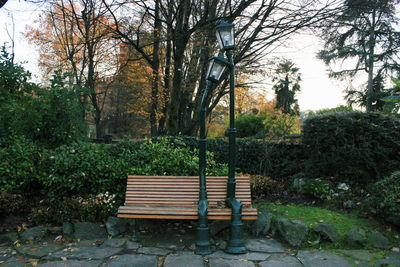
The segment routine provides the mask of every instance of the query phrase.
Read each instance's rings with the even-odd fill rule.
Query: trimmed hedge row
[[[394,117],[375,113],[347,112],[338,112],[319,115],[309,117],[305,122],[303,126],[303,144],[307,159],[305,162],[305,172],[308,177],[321,177],[332,178],[336,180],[365,186],[369,183],[379,180],[388,175],[392,172],[399,169],[400,164],[400,120]]]

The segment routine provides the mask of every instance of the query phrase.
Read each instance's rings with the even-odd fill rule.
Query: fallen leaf
[[[314,250],[310,250],[309,252],[310,254],[314,254],[316,252]]]
[[[67,261],[67,258],[65,257],[61,257],[61,260],[66,261]]]

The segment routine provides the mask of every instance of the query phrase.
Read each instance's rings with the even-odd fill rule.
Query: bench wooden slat
[[[197,209],[199,194],[199,177],[195,176],[139,176],[129,175],[127,181],[127,186],[125,206],[121,206],[118,211],[118,217],[125,218],[183,219],[198,219]],[[207,190],[209,206],[208,215],[210,219],[229,220],[231,215],[231,209],[227,207],[225,201],[226,197],[227,177],[222,177],[215,176],[211,177],[207,177]],[[254,220],[257,216],[257,210],[251,207],[251,202],[250,181],[248,176],[240,176],[236,178],[236,197],[244,204],[241,217],[245,220]]]

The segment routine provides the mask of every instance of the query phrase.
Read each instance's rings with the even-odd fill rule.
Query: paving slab
[[[246,243],[246,248],[251,251],[259,252],[276,253],[281,253],[285,252],[285,248],[278,242],[272,239],[260,238],[256,238],[258,239],[248,239]]]
[[[72,246],[80,247],[87,246],[98,246],[102,245],[105,241],[107,239],[98,238],[100,239],[93,239],[83,240],[71,243]]]
[[[217,251],[212,254],[206,256],[209,258],[220,258],[236,260],[246,260],[257,261],[261,261],[265,260],[271,256],[271,254],[255,252],[250,252],[243,254],[233,255],[235,254],[229,254],[222,251]]]
[[[53,253],[63,248],[64,247],[56,244],[48,243],[46,244],[25,244],[15,248],[17,252],[24,255],[29,257],[40,258],[45,256],[51,253]]]
[[[253,267],[255,266],[253,262],[249,261],[233,260],[224,259],[218,258],[211,258],[209,262],[210,267]]]
[[[164,256],[170,253],[171,251],[167,249],[151,247],[142,247],[137,250],[138,252],[139,253],[153,255]]]
[[[122,247],[126,244],[127,240],[122,238],[111,238],[113,239],[108,239],[104,242],[102,246],[115,247]]]
[[[74,224],[75,233],[74,231],[74,237],[80,239],[90,239],[105,238],[107,234],[106,229],[101,227],[97,224],[88,222],[78,222]]]
[[[9,258],[12,257],[12,249],[8,247],[0,247],[0,261],[4,261]]]
[[[352,265],[348,260],[343,257],[340,256],[332,253],[321,251],[304,251],[304,250],[298,252],[297,257],[305,267],[314,267],[318,266],[329,267],[351,267]]]
[[[291,256],[273,255],[265,261],[259,263],[259,266],[262,267],[303,267],[303,266],[299,260],[295,257]]]
[[[8,260],[2,261],[2,264],[0,264],[1,267],[18,267],[33,266],[30,264],[36,262],[39,260],[35,259],[34,260],[22,257],[17,257],[13,256],[13,257],[6,259]]]
[[[98,260],[93,261],[75,260],[68,260],[66,261],[57,261],[40,264],[39,263],[38,267],[98,267],[103,262]]]
[[[143,255],[138,255],[127,254],[123,255],[117,256],[109,261],[105,266],[106,267],[157,267],[157,257],[155,256]]]
[[[133,250],[135,250],[139,248],[140,247],[139,243],[131,241],[127,241],[126,244],[126,249]]]
[[[102,247],[93,247],[87,246],[89,247],[72,247],[61,250],[56,252],[43,258],[46,260],[59,260],[64,258],[71,259],[85,260],[88,259],[104,259],[116,254],[122,251],[122,248]]]
[[[172,254],[167,256],[164,263],[164,267],[204,267],[203,257],[199,255],[184,255]]]

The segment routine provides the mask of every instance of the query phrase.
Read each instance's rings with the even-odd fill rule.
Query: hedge
[[[302,140],[307,158],[305,162],[305,172],[308,177],[320,177],[333,178],[337,181],[347,182],[360,185],[364,185],[381,179],[398,169],[400,161],[400,120],[394,117],[375,113],[347,112],[340,112],[312,116],[306,120],[303,126],[303,140]]]

